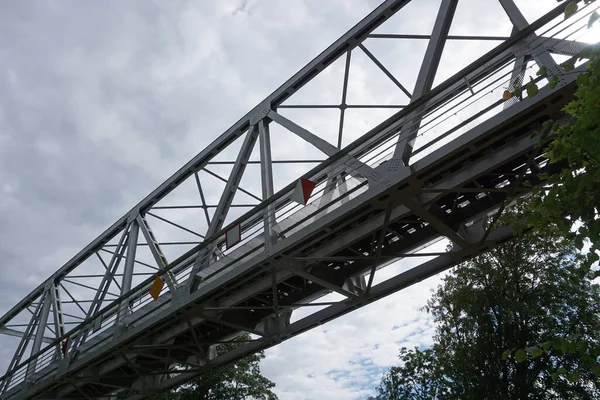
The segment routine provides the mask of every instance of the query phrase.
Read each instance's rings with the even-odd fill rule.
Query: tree
[[[576,348],[570,347],[571,340],[575,338],[593,355],[600,356],[600,288],[591,282],[592,274],[582,266],[582,258],[578,253],[572,236],[562,234],[560,229],[553,224],[539,230],[522,234],[516,239],[459,266],[449,273],[427,304],[426,309],[433,317],[437,326],[433,348],[425,350],[400,350],[401,366],[392,368],[384,377],[378,390],[380,399],[526,399],[600,399],[600,386],[594,369],[582,364]],[[550,344],[547,348],[529,347],[532,343]]]
[[[153,400],[278,400],[277,396],[271,391],[276,385],[260,373],[260,362],[265,356],[263,351],[247,356],[233,363],[222,366],[205,373],[191,383],[169,392],[155,396]],[[217,346],[217,355],[226,353],[240,346],[250,339],[250,335],[244,334],[229,343]]]
[[[591,246],[586,262],[589,267],[599,260],[600,240],[600,143],[600,43],[584,48],[579,55],[562,64],[566,74],[572,70],[577,59],[590,59],[586,73],[579,76],[577,82],[577,88],[574,99],[563,109],[569,118],[566,122],[550,121],[546,124],[547,131],[554,133],[549,140],[542,140],[542,145],[546,146],[544,155],[550,162],[549,173],[541,177],[543,183],[534,188],[534,195],[530,205],[529,226],[534,228],[543,227],[550,223],[556,224],[561,227],[564,234],[568,234],[576,223],[580,225],[574,233],[577,247],[581,250],[587,240]],[[589,18],[589,28],[600,19],[600,15],[594,11]],[[571,2],[571,14],[565,13],[566,18],[577,10],[577,2]]]
[[[550,173],[544,176],[542,185],[535,188],[530,215],[528,219],[530,226],[535,228],[542,227],[550,223],[557,223],[565,234],[569,233],[575,223],[581,224],[574,233],[577,247],[582,249],[586,240],[590,241],[591,249],[587,256],[587,264],[592,265],[599,257],[596,251],[600,249],[600,217],[598,205],[600,204],[600,59],[596,58],[590,62],[587,74],[580,76],[574,100],[566,106],[565,111],[571,118],[567,123],[551,123],[555,134],[546,149],[545,156],[551,164]]]

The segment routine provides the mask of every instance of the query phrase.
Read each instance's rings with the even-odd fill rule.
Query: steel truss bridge
[[[579,12],[564,20],[565,1],[531,24],[512,0],[498,0],[514,27],[510,37],[477,37],[498,42],[496,47],[441,84],[433,85],[446,41],[469,39],[448,34],[459,0],[442,0],[430,35],[380,34],[376,30],[409,4],[411,0],[387,0],[246,115],[0,318],[0,333],[13,337],[14,355],[0,381],[0,396],[4,399],[46,399],[109,398],[126,389],[130,399],[140,399],[183,383],[210,369],[278,343],[398,291],[445,270],[511,238],[510,228],[492,229],[492,222],[513,197],[526,193],[548,167],[536,144],[543,121],[560,118],[562,106],[572,98],[578,75],[586,68],[584,58],[568,73],[556,63],[557,56],[575,57],[585,45],[581,39],[596,5],[579,2]],[[390,86],[403,92],[409,100],[405,105],[352,105],[347,102],[350,63],[357,53],[365,54],[389,79]],[[412,93],[367,47],[370,38],[427,40],[427,45]],[[325,72],[335,61],[341,62],[343,79],[339,105],[293,104],[295,93]],[[326,155],[312,164],[294,164],[292,159],[272,160],[271,134],[275,128],[285,130]],[[332,108],[339,111],[339,136],[332,143],[286,115],[286,110]],[[353,108],[390,108],[392,113],[343,147],[344,115]],[[540,93],[530,98],[503,100],[503,92],[528,75],[535,75]],[[318,183],[307,205],[300,205],[289,200],[300,176]],[[387,279],[377,279],[377,271],[393,263],[419,258],[422,262]],[[216,345],[234,340],[243,331],[252,338],[227,353],[215,353]],[[257,196],[243,186],[251,166],[261,167],[253,179],[261,184],[262,196]],[[423,249],[441,238],[450,239],[451,251],[426,254]],[[225,233],[240,226],[243,241],[227,249]],[[534,74],[541,65],[560,78],[552,90],[546,77]],[[166,284],[156,301],[148,292],[158,276]],[[220,189],[203,187],[201,177],[207,174],[222,181]],[[273,175],[285,169],[289,185],[276,189]],[[254,202],[242,206],[236,201],[242,193]],[[203,232],[188,227],[191,221],[202,221]],[[220,166],[229,168],[225,177],[216,171]],[[335,301],[318,301],[331,292]]]

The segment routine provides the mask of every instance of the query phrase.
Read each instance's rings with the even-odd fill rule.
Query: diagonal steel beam
[[[260,336],[266,336],[263,332],[241,325],[235,323],[230,321],[221,319],[217,317],[214,317],[205,313],[201,313],[197,315],[206,320],[216,324],[225,326],[239,331],[243,331],[254,334]]]
[[[251,154],[258,137],[258,131],[257,126],[253,125],[249,128],[229,178],[223,191],[218,205],[216,209],[212,220],[208,228],[205,237],[209,239],[222,228],[227,214],[247,165]],[[211,244],[199,252],[193,267],[190,273],[190,279],[188,279],[188,284],[191,292],[197,281],[196,276],[200,270],[206,266],[215,250],[216,244]]]
[[[455,232],[441,220],[411,198],[407,197],[402,200],[402,201],[410,210],[426,221],[436,229],[442,234],[447,237],[451,240],[459,245],[463,248],[470,246],[470,243]]]
[[[386,69],[384,65],[361,43],[359,47],[377,66],[403,93],[410,99],[412,96],[410,92],[396,79],[390,71]]]
[[[285,265],[284,268],[293,273],[304,278],[313,282],[327,289],[329,289],[349,298],[353,298],[358,297],[353,293],[348,291],[324,279],[318,277],[306,271],[300,267],[296,267],[289,265]]]
[[[534,50],[535,51],[531,55],[536,61],[539,67],[545,66],[547,68],[551,75],[557,75],[563,73],[548,51],[542,38],[538,37],[535,33],[532,33],[528,36],[533,39],[533,41],[530,46],[533,49],[542,48],[542,52]],[[513,0],[498,0],[503,8],[516,29],[521,31],[529,27],[529,23]]]
[[[439,65],[458,2],[458,0],[442,0],[427,49],[424,56],[411,99],[411,103],[418,99],[431,90]],[[421,107],[406,118],[405,121],[411,121],[411,126],[404,128],[399,137],[399,141],[394,151],[393,159],[402,159],[404,165],[408,165],[414,146],[418,130],[420,126],[422,117],[421,115],[423,108]]]
[[[156,239],[146,219],[139,214],[136,219],[136,220],[149,247],[150,251],[158,266],[160,271],[165,271],[168,265],[169,264]],[[173,292],[177,287],[177,282],[176,278],[171,271],[168,271],[163,278],[166,282],[171,292]]]
[[[268,117],[309,143],[330,157],[341,151],[339,149],[317,135],[309,131],[283,116],[274,111],[270,111]],[[364,177],[368,177],[373,173],[373,169],[367,165],[353,157],[348,156],[348,173],[353,176],[359,179],[364,179]]]
[[[16,337],[22,338],[25,333],[25,332],[5,327],[0,327],[0,334]],[[51,343],[55,340],[54,339],[49,337],[43,337],[42,341],[45,343]]]
[[[384,221],[378,241],[376,250],[375,257],[370,273],[368,283],[365,291],[365,295],[368,295],[369,292],[373,283],[375,273],[381,257],[383,246],[384,241],[390,221],[391,214],[393,209],[393,204],[390,204],[386,209],[385,214]]]
[[[44,303],[41,298],[32,314],[32,315],[24,333],[10,362],[4,380],[0,382],[0,394],[5,393],[9,386],[16,371],[16,368],[20,362],[36,327],[37,326],[42,304]]]

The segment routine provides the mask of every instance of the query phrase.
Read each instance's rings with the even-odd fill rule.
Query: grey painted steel
[[[129,292],[131,289],[134,267],[135,258],[137,249],[138,242],[139,226],[138,222],[134,219],[130,225],[128,239],[126,260],[125,263],[124,274],[122,278],[121,292],[121,296]],[[129,314],[129,309],[130,305],[128,300],[122,302],[116,322],[119,323]]]
[[[261,170],[261,179],[263,200],[266,200],[273,196],[274,191],[271,150],[270,132],[268,122],[266,119],[262,119],[258,124],[260,148]],[[266,210],[264,224],[265,245],[269,247],[277,240],[272,228],[275,224],[275,210],[273,205],[269,205]]]
[[[207,231],[206,236],[208,238],[212,236],[223,227],[227,212],[232,202],[244,171],[246,167],[255,144],[258,137],[258,130],[254,124],[249,128],[239,153],[217,207]],[[189,285],[191,291],[193,288],[198,272],[204,268],[216,249],[216,245],[211,245],[198,253],[195,265],[190,274]]]
[[[502,6],[508,15],[514,26],[516,28],[520,31],[527,28],[529,24],[513,0],[499,0]],[[558,65],[547,50],[537,53],[531,54],[541,68],[542,66],[546,66],[551,75],[560,75],[562,71]],[[532,42],[532,47],[537,47],[539,43],[543,43],[542,38],[538,38],[536,34],[532,32],[531,37],[536,39]],[[541,44],[546,48],[545,44]]]
[[[31,355],[35,355],[41,350],[41,346],[43,341],[45,332],[50,309],[51,304],[50,293],[49,289],[44,295],[43,300],[43,304],[40,312],[39,319],[37,323],[36,331],[33,345],[31,351]],[[36,368],[37,359],[33,358],[31,362],[27,367],[27,376],[29,378]]]
[[[442,0],[427,49],[420,68],[411,102],[421,97],[431,90],[439,65],[453,18],[458,4],[458,0]],[[407,119],[417,118],[404,137],[399,142],[394,152],[394,158],[401,159],[404,165],[408,165],[413,149],[417,132],[420,125],[420,113],[423,109],[419,109]]]
[[[154,259],[158,266],[159,270],[164,271],[169,264],[162,250],[145,218],[138,214],[136,221],[140,229],[141,230]],[[165,273],[165,280],[170,290],[173,291],[177,288],[177,281],[170,271]]]

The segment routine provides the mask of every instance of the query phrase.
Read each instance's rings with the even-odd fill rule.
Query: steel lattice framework
[[[561,118],[561,107],[572,97],[578,74],[585,70],[586,59],[578,61],[573,71],[565,72],[555,61],[557,54],[574,58],[586,44],[579,40],[596,5],[581,3],[577,14],[564,21],[565,1],[530,25],[512,0],[498,0],[515,28],[509,37],[469,37],[448,35],[459,0],[442,0],[430,35],[376,33],[378,28],[407,5],[411,0],[387,0],[290,79],[0,318],[0,333],[15,337],[15,354],[0,382],[0,396],[4,399],[107,398],[127,388],[130,398],[144,398],[198,376],[207,370],[268,347],[409,286],[453,266],[512,237],[510,228],[491,230],[489,220],[497,217],[511,198],[525,193],[549,167],[536,146],[539,136],[532,136],[545,120]],[[350,65],[354,55],[365,55],[408,100],[405,104],[347,104]],[[411,39],[428,41],[412,93],[369,49],[368,39]],[[434,81],[447,40],[495,40],[498,46],[435,88]],[[343,64],[340,104],[294,104],[295,93],[337,61]],[[317,160],[272,159],[271,131],[284,130],[326,155]],[[329,140],[289,117],[289,109],[338,110],[336,139]],[[537,97],[503,101],[502,92],[542,65],[560,78],[553,91],[543,76],[535,78],[541,88]],[[357,139],[344,146],[345,114],[353,109],[390,111]],[[298,177],[318,183],[306,207],[290,201]],[[376,271],[392,263],[422,257],[423,262],[383,281],[376,279]],[[215,354],[216,345],[236,339],[240,332],[250,332],[252,339],[229,353]],[[252,166],[260,167],[261,197],[254,194],[243,180]],[[453,243],[451,252],[423,253],[422,248],[444,237]],[[243,241],[227,249],[225,233],[240,226]],[[158,276],[166,283],[157,301],[148,292]],[[288,185],[276,190],[274,174],[284,169]],[[207,176],[221,182],[219,187],[202,185]],[[317,301],[327,293],[337,293],[337,301]],[[201,229],[192,229],[190,223],[202,221]]]

